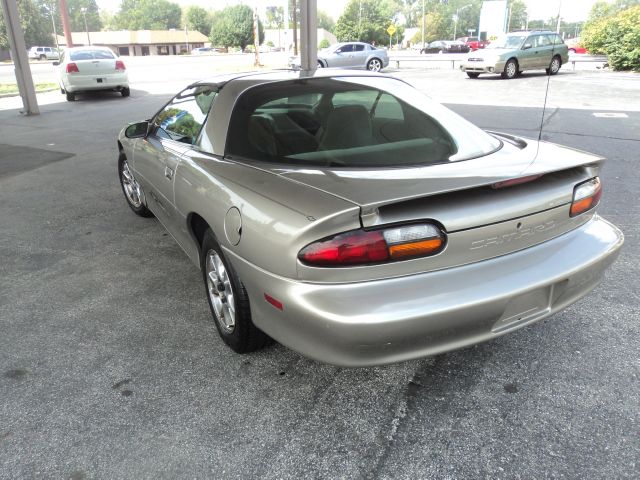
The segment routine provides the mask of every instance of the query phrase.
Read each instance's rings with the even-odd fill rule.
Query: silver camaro
[[[600,168],[603,158],[560,146],[481,130],[434,102],[403,81],[378,74],[320,70],[312,75],[288,72],[225,75],[197,83],[180,92],[148,121],[129,125],[119,134],[119,176],[128,205],[140,216],[156,216],[202,272],[207,296],[220,337],[236,352],[254,351],[273,339],[309,357],[328,363],[349,366],[365,366],[396,362],[436,354],[490,339],[554,314],[593,290],[617,255],[624,240],[621,231],[595,213],[601,194]]]

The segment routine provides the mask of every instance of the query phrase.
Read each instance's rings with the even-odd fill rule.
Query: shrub
[[[330,46],[330,42],[325,38],[324,39],[323,38],[319,44],[318,48],[321,49],[327,48]]]
[[[611,67],[616,70],[633,70],[640,71],[640,6],[635,6],[621,11],[612,16],[591,20],[586,24],[581,36],[583,46],[595,54],[606,54]]]

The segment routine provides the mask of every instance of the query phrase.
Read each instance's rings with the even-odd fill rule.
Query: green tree
[[[622,10],[623,4],[616,5],[609,11],[608,15],[602,15],[602,10],[594,8],[599,4],[595,5],[581,35],[581,43],[591,52],[597,54],[606,54],[611,67],[617,70],[633,70],[640,71],[640,6],[635,1],[636,5]]]
[[[266,21],[267,28],[274,29],[282,29],[284,25],[284,11],[283,7],[279,6],[268,6],[266,9],[266,15],[267,23]]]
[[[213,45],[226,47],[239,47],[243,50],[249,45],[254,43],[253,24],[253,11],[248,5],[237,5],[227,7],[213,15],[214,19],[211,27],[210,39]],[[258,20],[259,43],[261,44],[264,40],[264,29],[260,20]]]
[[[67,6],[71,28],[72,32],[81,32],[85,31],[84,17],[86,14],[87,27],[89,31],[100,31],[102,28],[102,22],[100,18],[99,9],[95,0],[67,0]],[[87,9],[83,15],[82,8]]]
[[[107,31],[116,30],[117,26],[116,16],[114,15],[112,11],[105,9],[101,9],[99,13],[101,24],[102,22],[102,29]]]
[[[391,23],[395,12],[391,3],[387,0],[378,1],[376,0],[351,0],[347,5],[343,14],[338,20],[333,33],[334,33],[339,41],[361,41],[383,45],[388,44],[389,39],[386,30]]]
[[[526,5],[523,0],[512,0],[509,5],[509,24],[508,31],[524,29],[526,25],[527,21],[527,9]]]
[[[325,12],[321,10],[317,10],[317,26],[331,32],[334,30],[336,23],[331,16],[330,16]]]
[[[167,30],[173,28],[181,28],[181,10],[179,6],[166,0],[123,0],[120,9],[116,15],[116,24],[119,29],[136,30]]]
[[[186,8],[184,14],[184,20],[186,27],[190,30],[195,30],[207,36],[210,36],[212,21],[213,21],[212,16],[205,8],[193,5]]]
[[[330,47],[330,41],[325,38],[321,40],[318,46],[318,49],[324,49]]]
[[[27,49],[34,45],[43,46],[48,46],[55,45],[52,30],[52,24],[50,14],[44,14],[42,8],[32,0],[17,0],[18,11],[20,17],[20,21]],[[0,49],[9,49],[8,34],[4,18],[4,15],[0,15]]]
[[[449,20],[440,12],[433,12],[425,14],[425,43],[429,43],[438,40],[447,39],[451,37]],[[422,32],[419,30],[412,39],[412,43],[420,43],[422,40]]]

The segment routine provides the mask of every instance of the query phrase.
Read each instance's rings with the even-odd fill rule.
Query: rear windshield
[[[226,154],[250,159],[303,166],[358,167],[381,167],[434,164],[465,160],[488,154],[500,148],[501,142],[430,99],[402,81],[390,78],[358,77],[316,78],[265,84],[251,88],[238,99],[230,123],[226,150]]]
[[[96,49],[94,50],[86,50],[74,51],[70,52],[70,60],[75,61],[87,60],[102,59],[114,59],[115,55],[111,51],[105,50],[100,50]]]

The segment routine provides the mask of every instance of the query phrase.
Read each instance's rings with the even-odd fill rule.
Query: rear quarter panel
[[[284,277],[295,278],[297,274],[297,253],[307,244],[333,234],[359,227],[359,208],[351,203],[315,189],[256,168],[202,152],[192,151],[183,160],[176,171],[175,195],[176,207],[183,220],[183,227],[197,251],[197,243],[190,230],[190,220],[193,213],[201,216],[209,225],[222,248],[238,256],[259,268]],[[240,242],[236,245],[229,240],[225,228],[225,217],[233,206],[240,211],[242,221]],[[192,260],[197,261],[191,253]]]

